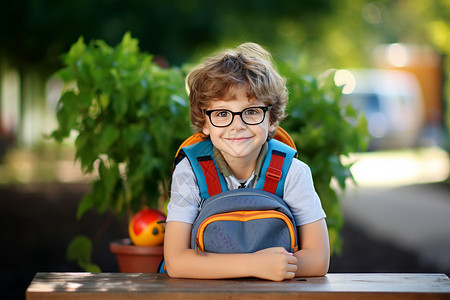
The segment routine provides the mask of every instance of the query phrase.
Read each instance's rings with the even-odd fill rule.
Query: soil
[[[2,223],[2,241],[0,249],[0,264],[1,268],[0,283],[0,299],[25,299],[25,291],[37,272],[78,272],[82,271],[75,262],[68,262],[65,257],[66,248],[73,237],[79,234],[90,236],[94,241],[93,261],[100,266],[103,272],[119,272],[116,260],[109,250],[109,241],[127,236],[127,228],[125,223],[110,215],[99,215],[94,212],[87,213],[81,220],[77,220],[75,215],[77,206],[82,197],[89,189],[89,185],[81,184],[46,183],[8,186],[0,186],[0,219]],[[431,266],[424,265],[414,254],[401,250],[383,241],[374,239],[359,231],[357,227],[347,221],[342,231],[343,247],[341,255],[333,255],[331,259],[330,272],[346,273],[351,272],[392,272],[439,273]],[[450,275],[450,270],[445,274]]]

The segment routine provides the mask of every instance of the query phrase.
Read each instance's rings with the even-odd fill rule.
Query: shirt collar
[[[213,145],[213,154],[220,173],[222,173],[224,177],[227,177],[232,175],[232,173],[220,151],[215,147]],[[268,152],[268,145],[266,141],[261,148],[260,152],[258,156],[254,173],[257,179],[259,177],[264,160]]]

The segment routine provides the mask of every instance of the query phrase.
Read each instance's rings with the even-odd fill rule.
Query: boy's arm
[[[253,253],[243,254],[228,254],[206,253],[199,254],[193,249],[189,249],[190,243],[191,224],[180,222],[169,221],[166,225],[164,247],[164,254],[166,266],[169,276],[179,278],[202,278],[207,279],[231,278],[246,277],[256,277],[278,281],[286,279],[293,278],[297,269],[297,259],[283,248],[273,248],[267,249]]]
[[[312,223],[304,225],[298,227],[299,244],[301,249],[294,254],[297,258],[297,266],[296,277],[305,276],[323,276],[328,272],[330,256],[329,242],[327,226],[324,218]]]

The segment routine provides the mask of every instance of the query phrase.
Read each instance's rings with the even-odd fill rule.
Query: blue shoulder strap
[[[227,191],[228,190],[225,179],[218,169],[213,153],[211,140],[206,140],[182,148],[182,150],[189,160],[195,174],[200,191],[201,198],[206,199],[223,191]]]
[[[272,139],[268,141],[268,153],[262,165],[259,178],[255,188],[265,190],[275,194],[282,198],[284,193],[284,185],[286,177],[292,161],[297,155],[296,150],[277,140]]]

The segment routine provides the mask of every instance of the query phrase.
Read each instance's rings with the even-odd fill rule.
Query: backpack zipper
[[[202,198],[199,204],[198,211],[199,212],[202,210],[204,203],[206,199],[207,198]]]
[[[223,197],[227,197],[226,195],[224,196],[223,193],[220,194],[219,194],[212,196],[216,198],[209,200],[213,197],[207,198],[202,198],[199,204],[197,217],[195,219],[194,223],[196,223],[200,216],[200,212],[207,206],[213,205],[211,204],[215,202],[222,200]],[[252,191],[248,191],[251,189],[245,189],[245,191],[242,189],[238,189],[238,190],[234,190],[232,191],[236,191],[236,195],[238,191],[239,191],[238,195],[243,196],[251,195]],[[272,199],[274,198],[267,196],[269,195],[260,195],[268,198]]]
[[[213,205],[216,201],[220,201],[224,198],[229,197],[229,194],[225,194],[225,192],[221,193],[213,196],[209,198],[202,198],[198,210],[200,211],[207,206]],[[234,196],[253,196],[253,192],[256,191],[262,191],[262,190],[250,188],[246,188],[242,189],[230,190],[226,192],[230,191],[234,192]],[[258,194],[258,196],[267,198],[271,199],[275,199],[272,194],[266,193],[268,194]],[[210,199],[214,197],[214,199],[210,200]],[[199,216],[198,214],[196,220]]]
[[[296,249],[295,242],[295,230],[294,226],[289,218],[284,214],[278,211],[272,210],[260,210],[258,211],[236,211],[224,213],[213,215],[205,219],[200,225],[197,232],[195,240],[196,245],[195,246],[197,252],[204,252],[204,247],[203,234],[207,226],[213,222],[218,221],[237,221],[246,222],[248,221],[266,218],[276,218],[281,220],[285,222],[289,230],[291,238],[291,249]]]

